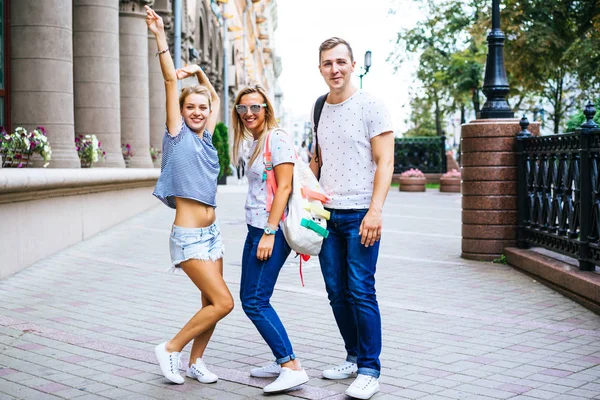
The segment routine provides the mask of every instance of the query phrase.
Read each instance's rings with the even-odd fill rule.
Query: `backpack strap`
[[[321,114],[329,92],[319,97],[316,102],[313,112],[313,125],[315,141],[315,161],[319,167],[318,171],[317,180],[320,180],[322,161],[320,156],[320,152],[318,142],[318,126]]]
[[[263,181],[266,181],[267,191],[266,211],[270,213],[272,205],[274,199],[274,195],[277,189],[277,184],[274,172],[272,160],[272,155],[270,147],[271,136],[273,132],[280,129],[274,129],[268,133],[265,142],[265,148],[263,156],[265,167],[263,174]],[[280,220],[285,221],[285,212]]]

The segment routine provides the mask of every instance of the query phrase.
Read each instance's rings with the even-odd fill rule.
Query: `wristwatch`
[[[278,227],[273,228],[268,224],[267,224],[264,230],[265,235],[273,235],[277,232],[278,228]]]

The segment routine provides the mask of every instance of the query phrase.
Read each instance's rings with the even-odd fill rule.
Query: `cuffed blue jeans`
[[[277,231],[271,257],[264,261],[257,259],[257,248],[265,230],[248,225],[248,232],[243,250],[240,294],[243,310],[256,327],[259,332],[272,351],[278,364],[282,364],[296,358],[286,331],[280,319],[270,303],[271,298],[279,273],[291,250],[286,241],[281,230]]]
[[[338,210],[327,209],[332,213],[327,224],[329,235],[324,241],[319,258],[328,296],[332,310],[347,351],[347,361],[357,363],[359,373],[379,378],[381,366],[379,358],[382,345],[381,318],[375,291],[375,276],[379,247],[379,240],[371,247],[362,246],[359,232],[361,223],[368,209]]]

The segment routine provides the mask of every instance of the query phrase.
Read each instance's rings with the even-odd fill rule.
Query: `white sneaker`
[[[195,363],[188,367],[186,374],[187,377],[195,379],[202,383],[214,383],[218,381],[218,376],[208,370],[205,364],[201,358],[197,358]]]
[[[272,393],[277,392],[284,391],[303,384],[309,381],[309,377],[304,369],[298,371],[285,367],[283,367],[279,376],[274,382],[264,387],[263,390],[264,393]]]
[[[359,374],[355,380],[345,392],[345,394],[351,397],[359,399],[370,399],[373,395],[379,391],[379,384],[378,379],[372,376],[361,374]]]
[[[266,366],[257,368],[253,368],[250,373],[250,376],[254,377],[265,378],[278,377],[281,372],[281,366],[275,362],[274,362]]]
[[[155,354],[157,358],[162,372],[166,379],[174,383],[183,384],[185,380],[179,373],[179,368],[181,368],[181,352],[175,352],[169,353],[166,349],[166,342],[164,342],[155,347]]]
[[[345,361],[343,364],[327,369],[322,372],[322,376],[327,379],[337,380],[340,379],[344,379],[355,376],[357,372],[358,368],[356,363],[348,362],[350,361]]]

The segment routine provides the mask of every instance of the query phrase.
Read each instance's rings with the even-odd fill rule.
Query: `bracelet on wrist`
[[[158,56],[163,54],[169,52],[169,48],[165,48],[167,49],[157,51],[156,55],[154,56]]]

